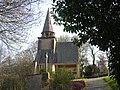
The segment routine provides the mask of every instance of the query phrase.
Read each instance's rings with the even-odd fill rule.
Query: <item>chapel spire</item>
[[[51,22],[51,18],[49,10],[49,7],[48,9],[45,22],[44,25],[43,30],[41,34],[42,34],[42,37],[54,37],[55,33],[54,34]]]

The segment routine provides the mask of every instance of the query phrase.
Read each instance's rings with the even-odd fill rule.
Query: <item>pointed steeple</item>
[[[41,34],[42,34],[42,37],[53,37],[55,33],[54,34],[51,22],[51,18],[49,10],[49,7],[48,9],[45,22],[44,25],[43,30]]]

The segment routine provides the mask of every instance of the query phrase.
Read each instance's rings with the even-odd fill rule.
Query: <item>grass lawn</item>
[[[112,88],[107,90],[119,90],[118,87],[118,85],[115,80],[109,78],[111,77],[107,76],[102,78],[104,79],[102,80],[106,81],[110,86]]]

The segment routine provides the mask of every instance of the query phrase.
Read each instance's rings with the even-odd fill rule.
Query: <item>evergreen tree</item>
[[[109,59],[111,75],[115,78],[120,86],[120,76],[119,78],[120,69],[119,71],[120,65],[120,58],[119,60],[120,52],[120,1],[118,0],[52,0],[54,1],[53,10],[56,14],[57,15],[53,15],[54,18],[57,24],[64,25],[64,31],[75,33],[77,33],[79,37],[79,38],[75,40],[76,44],[79,46],[83,43],[87,42],[88,40],[91,45],[95,45],[99,46],[100,49],[104,51],[108,51],[109,48],[110,52]]]

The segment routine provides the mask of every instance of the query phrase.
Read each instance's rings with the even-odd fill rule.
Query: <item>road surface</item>
[[[92,79],[87,79],[86,82],[86,87],[82,90],[113,90],[109,88],[111,87],[101,78],[90,78]]]

